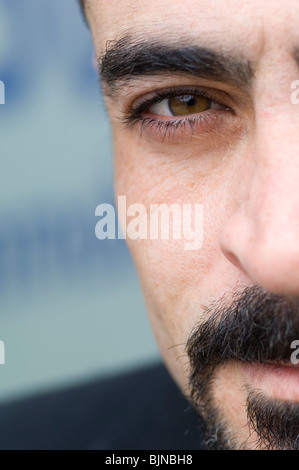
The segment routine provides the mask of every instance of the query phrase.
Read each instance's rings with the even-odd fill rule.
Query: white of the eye
[[[157,103],[155,103],[149,107],[149,111],[153,114],[167,116],[173,116],[169,108],[169,99],[163,99],[163,100]]]

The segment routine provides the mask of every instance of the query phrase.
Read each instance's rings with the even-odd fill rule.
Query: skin
[[[112,97],[103,86],[107,108],[112,125],[115,165],[115,194],[127,196],[127,204],[142,203],[147,207],[152,203],[201,203],[204,207],[204,244],[199,251],[186,251],[182,241],[146,240],[127,240],[138,271],[153,329],[163,357],[173,377],[183,391],[188,392],[188,361],[184,346],[194,326],[204,320],[203,307],[225,294],[227,300],[238,287],[258,285],[272,293],[299,294],[299,193],[298,189],[299,173],[299,106],[291,103],[291,83],[299,77],[298,64],[293,56],[299,45],[299,0],[284,2],[277,0],[224,0],[152,0],[148,2],[141,0],[89,0],[86,5],[87,17],[91,28],[97,57],[101,57],[108,41],[117,39],[130,32],[133,38],[157,37],[171,43],[172,39],[182,38],[182,42],[223,48],[242,55],[253,62],[255,74],[251,89],[246,90],[223,83],[202,81],[200,77],[167,75],[135,79]],[[175,138],[162,140],[157,133],[147,129],[140,137],[140,127],[127,128],[119,119],[136,99],[158,88],[187,85],[204,86],[229,94],[234,111],[234,119],[227,115],[219,125],[207,127],[203,133],[197,126],[191,138],[189,130]],[[239,444],[246,440],[249,448],[254,446],[255,436],[250,437],[246,425],[244,378],[237,363],[217,369],[214,396]]]

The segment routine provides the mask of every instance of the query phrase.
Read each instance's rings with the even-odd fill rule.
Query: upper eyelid
[[[163,97],[157,97],[157,99],[150,100],[148,101],[152,104],[157,104],[165,100],[167,100],[175,96],[190,95],[197,95],[205,97],[212,101],[216,101],[214,98],[209,95],[208,97],[206,93],[191,93],[187,91],[186,89],[184,93],[178,92],[180,93],[170,93],[165,95],[167,96]]]

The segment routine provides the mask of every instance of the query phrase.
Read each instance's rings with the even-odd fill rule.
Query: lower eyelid
[[[140,124],[140,136],[146,135],[152,139],[153,137],[158,140],[169,143],[181,143],[186,138],[187,140],[191,138],[196,134],[196,136],[205,138],[213,132],[217,131],[217,135],[221,133],[221,126],[224,125],[229,114],[229,119],[233,119],[233,114],[228,111],[223,111],[207,110],[206,112],[200,113],[180,118],[174,116],[172,120],[167,116],[163,119],[154,115],[142,116],[135,121],[135,124]]]
[[[136,116],[136,120],[143,120],[148,119],[167,122],[172,123],[179,122],[185,120],[194,122],[199,121],[207,121],[208,119],[215,120],[219,117],[220,114],[225,114],[227,113],[234,114],[230,108],[220,105],[212,107],[204,111],[192,114],[184,115],[180,116],[171,114],[167,115],[168,114],[156,114],[147,110],[143,112],[140,116]]]

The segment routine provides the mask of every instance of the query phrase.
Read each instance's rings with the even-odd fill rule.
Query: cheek
[[[116,196],[127,196],[127,207],[132,204],[141,203],[146,207],[148,215],[151,204],[179,204],[182,208],[184,204],[190,204],[192,208],[196,204],[203,204],[203,244],[201,248],[196,250],[185,250],[186,240],[173,240],[171,236],[169,240],[139,240],[126,239],[136,265],[150,314],[159,320],[160,327],[167,329],[172,341],[185,341],[198,318],[202,301],[206,302],[209,292],[209,286],[215,286],[213,279],[213,274],[221,256],[218,245],[219,217],[221,210],[221,203],[218,190],[213,191],[214,184],[211,180],[199,183],[199,175],[191,177],[189,169],[164,162],[143,154],[137,144],[127,147],[123,141],[121,146],[115,145],[115,182]],[[130,148],[130,155],[123,149]],[[132,219],[127,216],[127,224]],[[215,187],[220,186],[215,183]]]
[[[127,240],[131,252],[135,262],[146,298],[150,305],[150,311],[159,317],[160,322],[165,324],[175,339],[185,341],[196,323],[203,308],[203,303],[209,303],[209,297],[213,297],[214,291],[218,281],[218,270],[220,263],[221,253],[218,247],[216,234],[208,230],[209,226],[215,229],[215,225],[211,221],[204,221],[204,244],[199,250],[186,250],[184,246],[184,240],[157,240]]]
[[[224,276],[218,276],[217,271],[220,255],[213,233],[207,233],[209,222],[206,222],[205,241],[202,248],[196,251],[184,251],[184,242],[175,240],[127,240],[131,252],[138,272],[152,328],[162,356],[177,383],[184,390],[188,385],[188,372],[185,345],[194,327],[202,318],[204,306],[209,304],[209,295],[212,297],[219,288],[216,283]]]
[[[186,359],[185,344],[195,325],[203,319],[204,307],[227,292],[228,287],[235,285],[236,273],[221,252],[218,241],[220,232],[234,202],[232,195],[237,194],[236,188],[239,180],[238,170],[228,164],[229,158],[223,154],[221,158],[210,154],[197,157],[198,151],[191,149],[187,157],[182,154],[173,155],[169,148],[158,154],[149,149],[145,150],[141,144],[131,139],[114,135],[115,183],[116,196],[127,196],[127,206],[137,203],[143,204],[149,214],[150,204],[203,204],[203,244],[201,249],[193,251],[184,250],[184,240],[149,240],[126,240],[137,268],[153,330],[162,355],[177,382],[183,387],[186,385]]]

